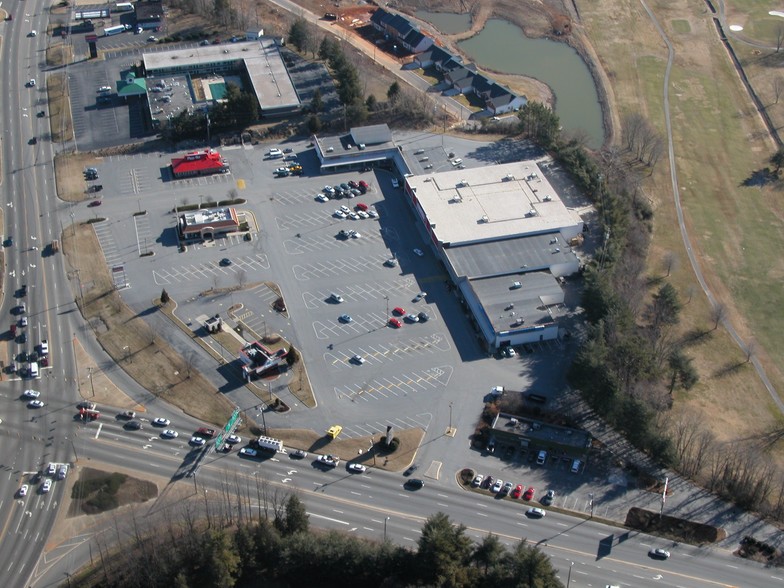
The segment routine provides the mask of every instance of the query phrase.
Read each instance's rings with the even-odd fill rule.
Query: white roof
[[[407,178],[407,182],[415,194],[437,239],[446,245],[454,245],[494,240],[516,236],[555,232],[566,227],[582,226],[582,221],[576,211],[568,210],[533,160],[514,163],[451,171]]]

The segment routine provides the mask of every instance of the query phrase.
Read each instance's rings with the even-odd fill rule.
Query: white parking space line
[[[279,230],[294,230],[318,228],[332,224],[336,220],[327,216],[321,211],[307,214],[295,214],[287,215],[283,217],[279,216],[274,219]]]
[[[445,387],[448,383],[453,372],[453,366],[441,366],[407,374],[401,374],[393,380],[386,378],[374,378],[363,382],[361,386],[353,384],[335,388],[335,393],[338,400],[348,400],[352,401],[378,399],[382,397],[406,395],[425,391],[430,388]]]
[[[283,245],[287,254],[294,255],[299,255],[314,252],[320,252],[325,250],[357,248],[367,241],[374,242],[381,241],[382,237],[378,230],[378,226],[376,224],[371,231],[371,225],[366,225],[362,227],[358,224],[350,226],[337,225],[334,227],[335,235],[326,236],[302,234],[302,236],[284,240]],[[362,236],[358,239],[340,239],[335,236],[340,228],[350,228],[359,231]]]
[[[389,253],[380,255],[366,256],[356,256],[345,259],[335,259],[328,263],[318,263],[302,265],[296,264],[292,266],[295,278],[300,281],[352,274],[364,273],[369,269],[377,269],[383,266],[383,263],[390,257]],[[390,269],[391,275],[397,275],[391,267]]]
[[[341,369],[351,365],[349,359],[356,355],[363,357],[368,364],[380,364],[386,361],[392,362],[407,356],[431,354],[450,350],[451,344],[443,334],[437,333],[405,341],[398,341],[391,343],[389,347],[369,345],[367,346],[343,348],[324,354],[325,363],[331,367]],[[317,337],[323,339],[319,332],[317,331]],[[440,377],[440,373],[434,376]]]
[[[193,264],[170,268],[153,270],[153,277],[157,285],[163,285],[194,280],[207,279],[222,275],[234,279],[239,271],[266,269],[270,267],[266,254],[255,254],[247,256],[236,258],[231,267],[222,267],[216,262],[207,262],[197,265]]]

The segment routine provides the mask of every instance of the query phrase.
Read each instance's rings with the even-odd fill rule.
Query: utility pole
[[[384,542],[386,542],[387,538],[387,524],[390,519],[390,518],[388,515],[385,519],[384,524]]]

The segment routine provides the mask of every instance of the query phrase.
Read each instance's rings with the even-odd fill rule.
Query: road
[[[563,582],[573,561],[571,586],[602,586],[610,582],[623,586],[681,586],[686,587],[731,586],[770,586],[783,582],[764,567],[734,558],[728,551],[675,544],[666,540],[551,511],[542,519],[529,519],[525,514],[526,505],[464,490],[448,475],[438,482],[425,477],[426,486],[417,492],[404,490],[402,475],[371,469],[367,474],[349,474],[343,464],[327,472],[313,466],[314,455],[298,461],[282,453],[264,460],[242,459],[237,452],[218,454],[190,449],[183,434],[189,423],[176,422],[182,435],[177,440],[161,440],[156,429],[145,424],[143,431],[125,432],[121,422],[109,420],[84,426],[79,433],[80,458],[108,462],[121,460],[125,468],[170,481],[164,484],[159,500],[138,507],[138,519],[152,525],[165,519],[164,509],[180,512],[183,496],[191,496],[191,508],[205,507],[217,513],[224,491],[241,489],[254,497],[257,492],[244,490],[263,477],[275,489],[299,491],[314,527],[338,530],[381,541],[385,537],[407,547],[416,547],[423,521],[432,513],[443,510],[456,522],[466,525],[468,536],[477,541],[492,532],[510,546],[523,539],[540,546],[554,561]],[[53,558],[50,568],[42,567],[33,585],[45,586],[64,579],[88,560],[92,534],[67,542],[68,558]],[[652,547],[664,547],[673,554],[667,562],[650,559],[647,554]],[[183,477],[195,461],[202,462],[195,477]]]

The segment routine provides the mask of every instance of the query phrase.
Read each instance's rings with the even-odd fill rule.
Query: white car
[[[44,493],[48,493],[50,490],[52,485],[52,481],[50,479],[46,479],[41,487],[41,492]]]
[[[319,194],[314,198],[320,202],[327,202],[330,200],[328,196],[324,194]]]
[[[349,360],[353,363],[360,365],[365,364],[366,360],[363,356],[356,354]]]
[[[166,426],[170,425],[170,421],[169,419],[161,418],[158,418],[154,419],[152,424],[156,426],[166,427]]]
[[[490,490],[494,493],[500,492],[504,485],[504,482],[500,479],[498,479],[494,484]]]
[[[32,87],[36,86],[36,80],[33,78],[31,78],[27,83],[28,87]]]
[[[362,219],[367,219],[371,216],[367,212],[360,210],[355,213]]]
[[[353,211],[348,213],[348,217],[352,220],[358,220],[360,219],[359,215],[355,212],[354,213]]]
[[[179,434],[176,430],[167,429],[163,431],[162,430],[161,437],[169,439],[177,438]]]
[[[344,213],[348,215],[351,211],[346,205],[341,205],[340,208],[340,210]]]
[[[192,436],[189,442],[191,445],[196,446],[203,446],[206,442],[204,438],[197,436]]]
[[[365,473],[367,468],[363,465],[355,463],[352,463],[348,465],[348,471],[352,473]]]
[[[417,256],[421,257],[425,254],[420,249],[416,248],[412,250]]]
[[[484,480],[484,475],[482,474],[477,474],[472,481],[471,484],[474,487],[480,487],[481,485]]]
[[[24,391],[23,396],[30,399],[35,399],[39,398],[40,394],[40,392],[36,390],[29,389]]]
[[[373,209],[369,209],[367,212],[368,215],[373,218],[378,218],[379,215],[378,215],[377,211]]]
[[[341,219],[345,219],[347,218],[347,214],[343,212],[344,211],[338,209],[333,213],[333,217],[334,216]]]
[[[355,231],[350,231],[350,237],[354,239],[358,239],[362,237],[362,236],[359,232]]]
[[[25,484],[20,487],[18,491],[18,497],[22,497],[26,496],[28,492],[29,486]]]
[[[237,435],[232,434],[232,435],[227,436],[225,440],[227,444],[232,444],[232,445],[241,443],[242,439]]]
[[[335,194],[335,190],[332,186],[328,185],[327,185],[321,190],[327,194],[331,195]]]
[[[31,400],[28,404],[29,409],[30,408],[41,408],[45,406],[44,402],[40,400]]]
[[[531,507],[526,511],[526,515],[530,517],[542,518],[546,515],[546,511],[540,508],[535,507]]]
[[[28,36],[32,37],[36,37],[37,35],[37,31],[35,30],[31,30],[30,35]]]

